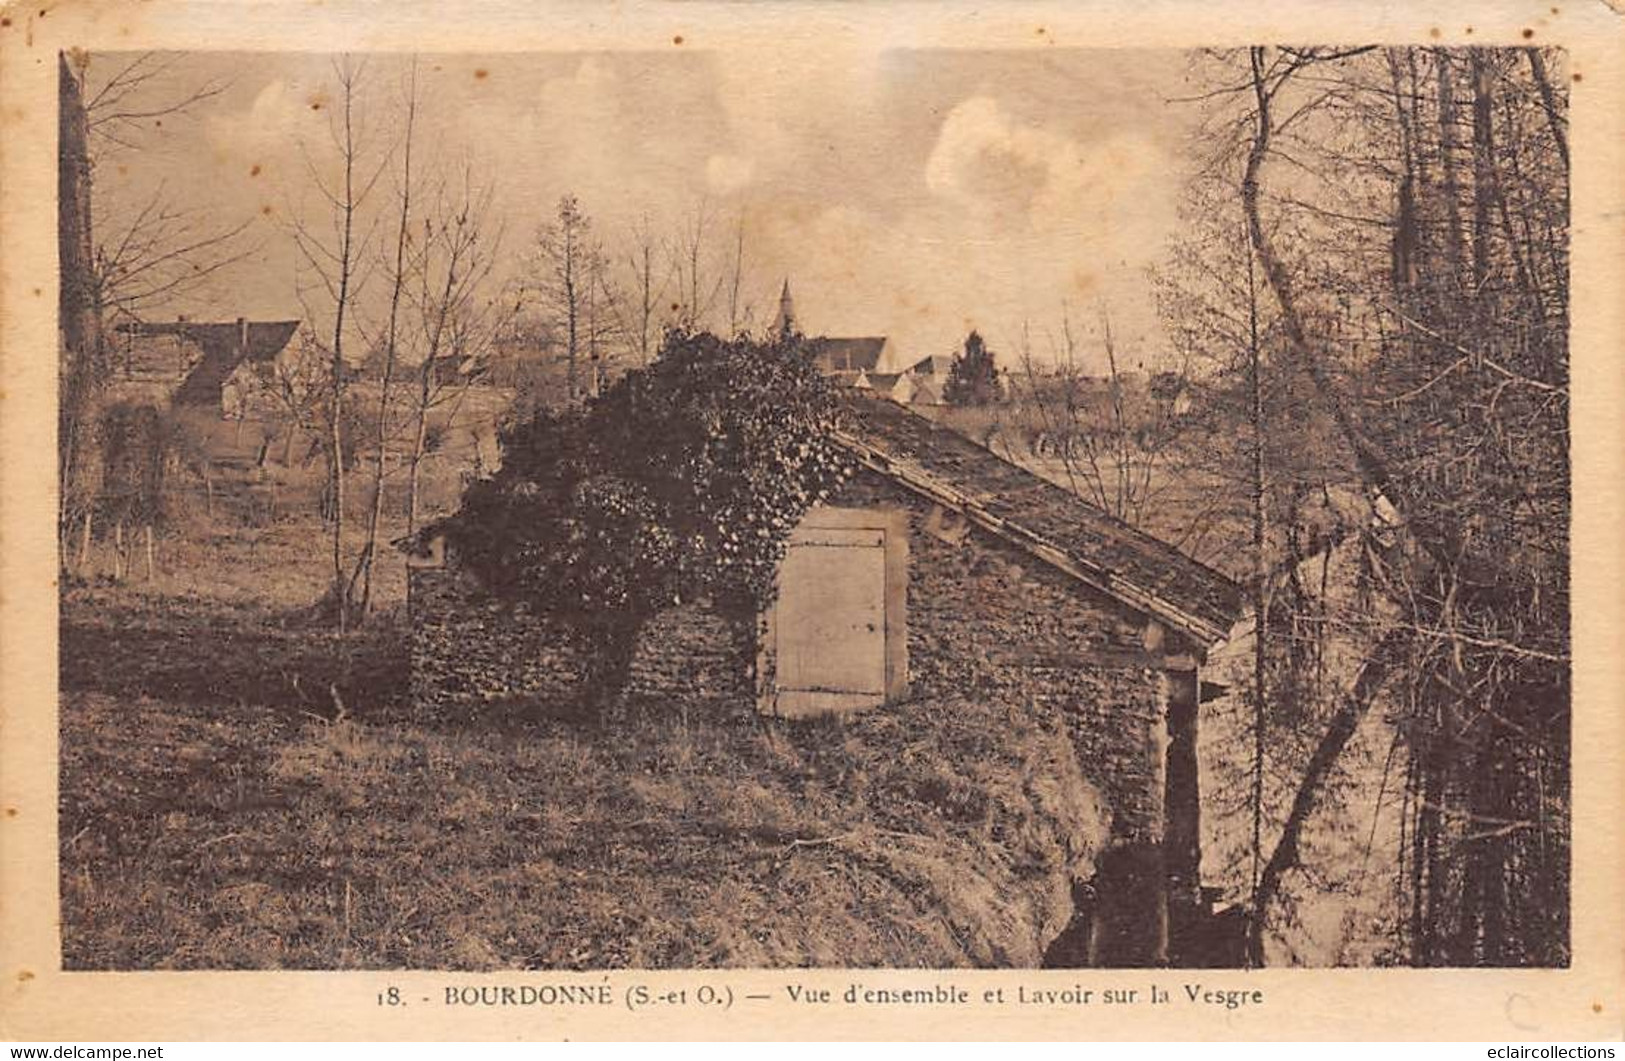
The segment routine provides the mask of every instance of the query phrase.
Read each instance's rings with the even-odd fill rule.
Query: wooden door
[[[849,711],[878,705],[906,693],[907,667],[905,597],[906,593],[907,523],[904,513],[888,510],[819,508],[810,513],[792,536],[778,576],[779,596],[768,616],[768,635],[763,647],[763,675],[769,679],[762,691],[762,710],[789,717]]]

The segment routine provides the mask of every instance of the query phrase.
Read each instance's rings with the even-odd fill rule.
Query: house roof
[[[903,375],[902,373],[889,373],[867,372],[865,377],[870,387],[877,395],[889,395]]]
[[[860,370],[871,371],[878,365],[887,341],[886,336],[874,337],[813,337],[806,340],[806,345],[811,356],[827,371]]]
[[[1172,546],[1113,517],[1072,492],[1018,467],[954,430],[940,426],[902,406],[855,392],[846,392],[851,422],[836,439],[865,465],[921,495],[964,513],[971,521],[1140,612],[1174,627],[1205,648],[1225,639],[1244,609],[1241,587],[1222,574],[1184,555]]]
[[[913,392],[910,398],[911,404],[922,405],[943,405],[942,390],[943,377],[915,375],[913,385]]]
[[[131,321],[118,324],[114,330],[135,340],[163,336],[172,336],[197,348],[199,355],[175,391],[173,399],[176,404],[207,405],[219,403],[223,385],[240,363],[271,361],[282,351],[297,329],[299,320],[273,321],[197,322],[178,320],[167,322],[149,322]]]
[[[908,372],[918,375],[933,376],[939,375],[945,378],[950,373],[953,360],[953,356],[937,354],[922,358],[909,367]]]

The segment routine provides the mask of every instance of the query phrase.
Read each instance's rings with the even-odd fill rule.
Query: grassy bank
[[[318,623],[308,607],[324,585],[319,554],[301,528],[276,525],[254,540],[224,531],[169,543],[185,569],[150,586],[83,586],[64,595],[61,829],[64,958],[67,968],[551,968],[830,965],[1036,965],[1071,913],[1067,885],[1101,840],[1100,814],[1065,738],[1021,702],[915,701],[840,722],[766,723],[735,704],[687,716],[650,704],[610,724],[589,728],[520,715],[460,729],[414,723],[402,702],[405,675],[398,594],[366,629],[340,638]]]

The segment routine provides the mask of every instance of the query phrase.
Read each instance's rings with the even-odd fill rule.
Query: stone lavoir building
[[[1241,617],[1242,591],[1230,580],[968,439],[891,402],[852,395],[850,418],[838,437],[860,469],[831,501],[809,512],[791,537],[778,593],[750,659],[729,624],[697,605],[677,606],[649,620],[632,666],[632,694],[728,701],[779,717],[883,709],[891,701],[975,690],[1020,689],[1065,720],[1084,776],[1100,791],[1110,815],[1111,844],[1099,860],[1094,884],[1078,889],[1092,913],[1094,933],[1074,957],[1103,965],[1200,964],[1212,924],[1200,883],[1200,797],[1196,731],[1203,660]],[[409,558],[413,696],[424,711],[467,711],[500,699],[566,700],[579,693],[580,671],[568,648],[539,621],[486,597],[437,538]]]

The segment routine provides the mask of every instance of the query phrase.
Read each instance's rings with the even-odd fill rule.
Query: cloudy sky
[[[676,45],[665,51],[423,57],[418,68],[423,105],[419,161],[490,184],[511,274],[562,194],[577,194],[609,251],[625,248],[630,228],[645,216],[657,234],[673,234],[703,204],[714,220],[717,257],[731,253],[733,227],[744,218],[744,298],[762,323],[771,318],[780,283],[789,278],[804,331],[834,335],[888,334],[903,359],[952,351],[972,326],[1012,353],[1025,321],[1038,333],[1057,327],[1063,310],[1092,321],[1104,304],[1132,356],[1155,362],[1160,343],[1143,270],[1158,260],[1174,227],[1191,107],[1164,102],[1180,93],[1187,60],[1178,52],[1046,48],[1002,51],[842,50],[700,51]],[[137,149],[108,150],[97,169],[97,193],[110,217],[164,185],[169,197],[204,216],[253,220],[254,256],[166,311],[216,318],[300,316],[290,221],[326,224],[309,171],[330,171],[337,84],[330,55],[192,54],[180,58],[150,90],[153,100],[213,79],[229,86],[188,113],[140,133]],[[358,108],[366,149],[383,158],[398,119],[404,59],[368,59]],[[105,53],[91,60],[91,90],[127,58]]]

